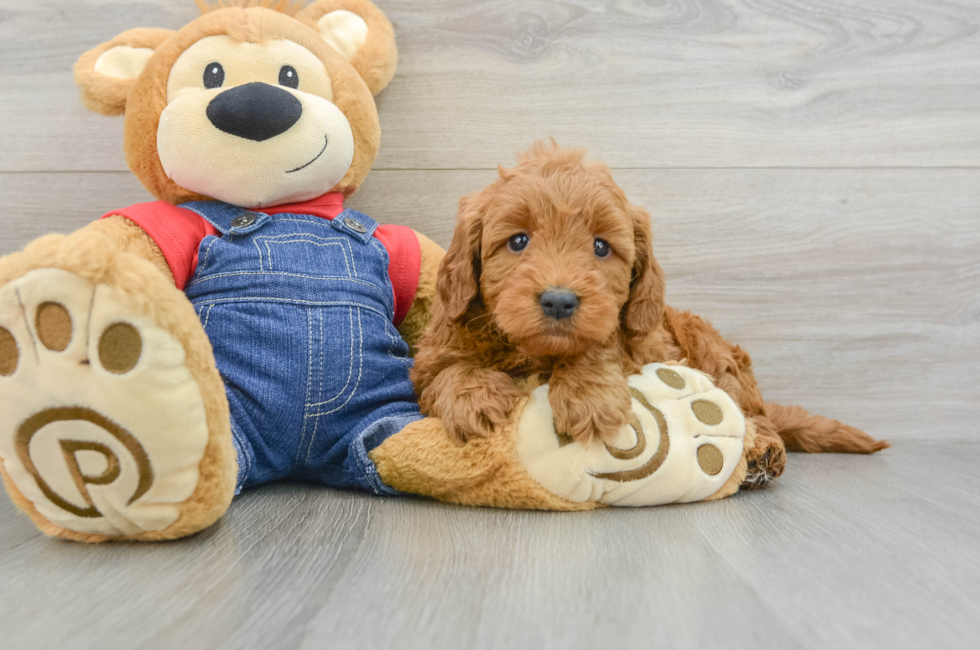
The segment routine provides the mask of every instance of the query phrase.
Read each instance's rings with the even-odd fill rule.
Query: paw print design
[[[651,364],[643,368],[642,373],[629,378],[633,407],[628,424],[621,429],[619,439],[610,445],[595,439],[587,446],[555,433],[545,385],[535,390],[518,423],[517,454],[522,465],[535,480],[554,494],[574,502],[594,501],[617,506],[640,506],[699,501],[712,496],[723,487],[736,468],[742,456],[746,420],[736,403],[703,373],[686,367]]]
[[[163,530],[180,516],[180,504],[192,496],[199,481],[199,467],[208,442],[208,428],[201,390],[185,364],[185,351],[177,339],[135,308],[125,293],[104,284],[94,285],[67,270],[35,269],[0,288],[0,458],[7,478],[34,511],[56,527],[84,534],[118,536]]]

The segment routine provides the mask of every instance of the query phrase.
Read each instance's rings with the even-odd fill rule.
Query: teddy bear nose
[[[218,130],[240,137],[259,142],[272,138],[289,130],[302,116],[302,103],[294,95],[283,89],[260,82],[253,82],[232,88],[221,93],[212,99],[207,108],[206,113],[209,120]]]
[[[571,317],[579,305],[579,298],[575,293],[567,289],[561,288],[556,289],[549,289],[542,293],[539,300],[542,309],[547,316],[556,320],[560,320]]]

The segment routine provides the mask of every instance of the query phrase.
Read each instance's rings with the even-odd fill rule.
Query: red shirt
[[[221,236],[220,232],[196,213],[162,201],[155,201],[134,205],[107,213],[102,217],[122,216],[136,223],[151,237],[161,250],[172,272],[177,288],[183,290],[196,269],[200,242],[208,235]],[[378,226],[373,235],[387,250],[389,257],[388,271],[394,292],[395,315],[393,324],[400,325],[414,300],[419,281],[421,255],[419,243],[413,230],[404,226],[383,224]],[[330,193],[306,202],[257,209],[253,211],[272,215],[284,213],[311,215],[331,220],[343,211],[343,194]]]

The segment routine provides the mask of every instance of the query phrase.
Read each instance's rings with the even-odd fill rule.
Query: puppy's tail
[[[887,441],[878,441],[859,429],[825,417],[809,413],[801,407],[793,405],[787,406],[766,402],[765,407],[766,412],[789,451],[813,453],[823,453],[828,452],[869,454],[891,447]]]

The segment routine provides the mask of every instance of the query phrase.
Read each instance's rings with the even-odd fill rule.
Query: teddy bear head
[[[196,0],[204,15],[176,31],[144,28],[129,30],[85,53],[75,65],[75,75],[85,106],[104,115],[125,115],[124,144],[128,165],[154,197],[174,204],[192,200],[214,199],[245,207],[259,208],[308,200],[332,191],[349,195],[360,186],[372,165],[380,143],[380,128],[373,96],[388,85],[398,60],[392,26],[382,12],[366,0],[318,0],[304,7],[287,0],[240,0],[215,6]]]

